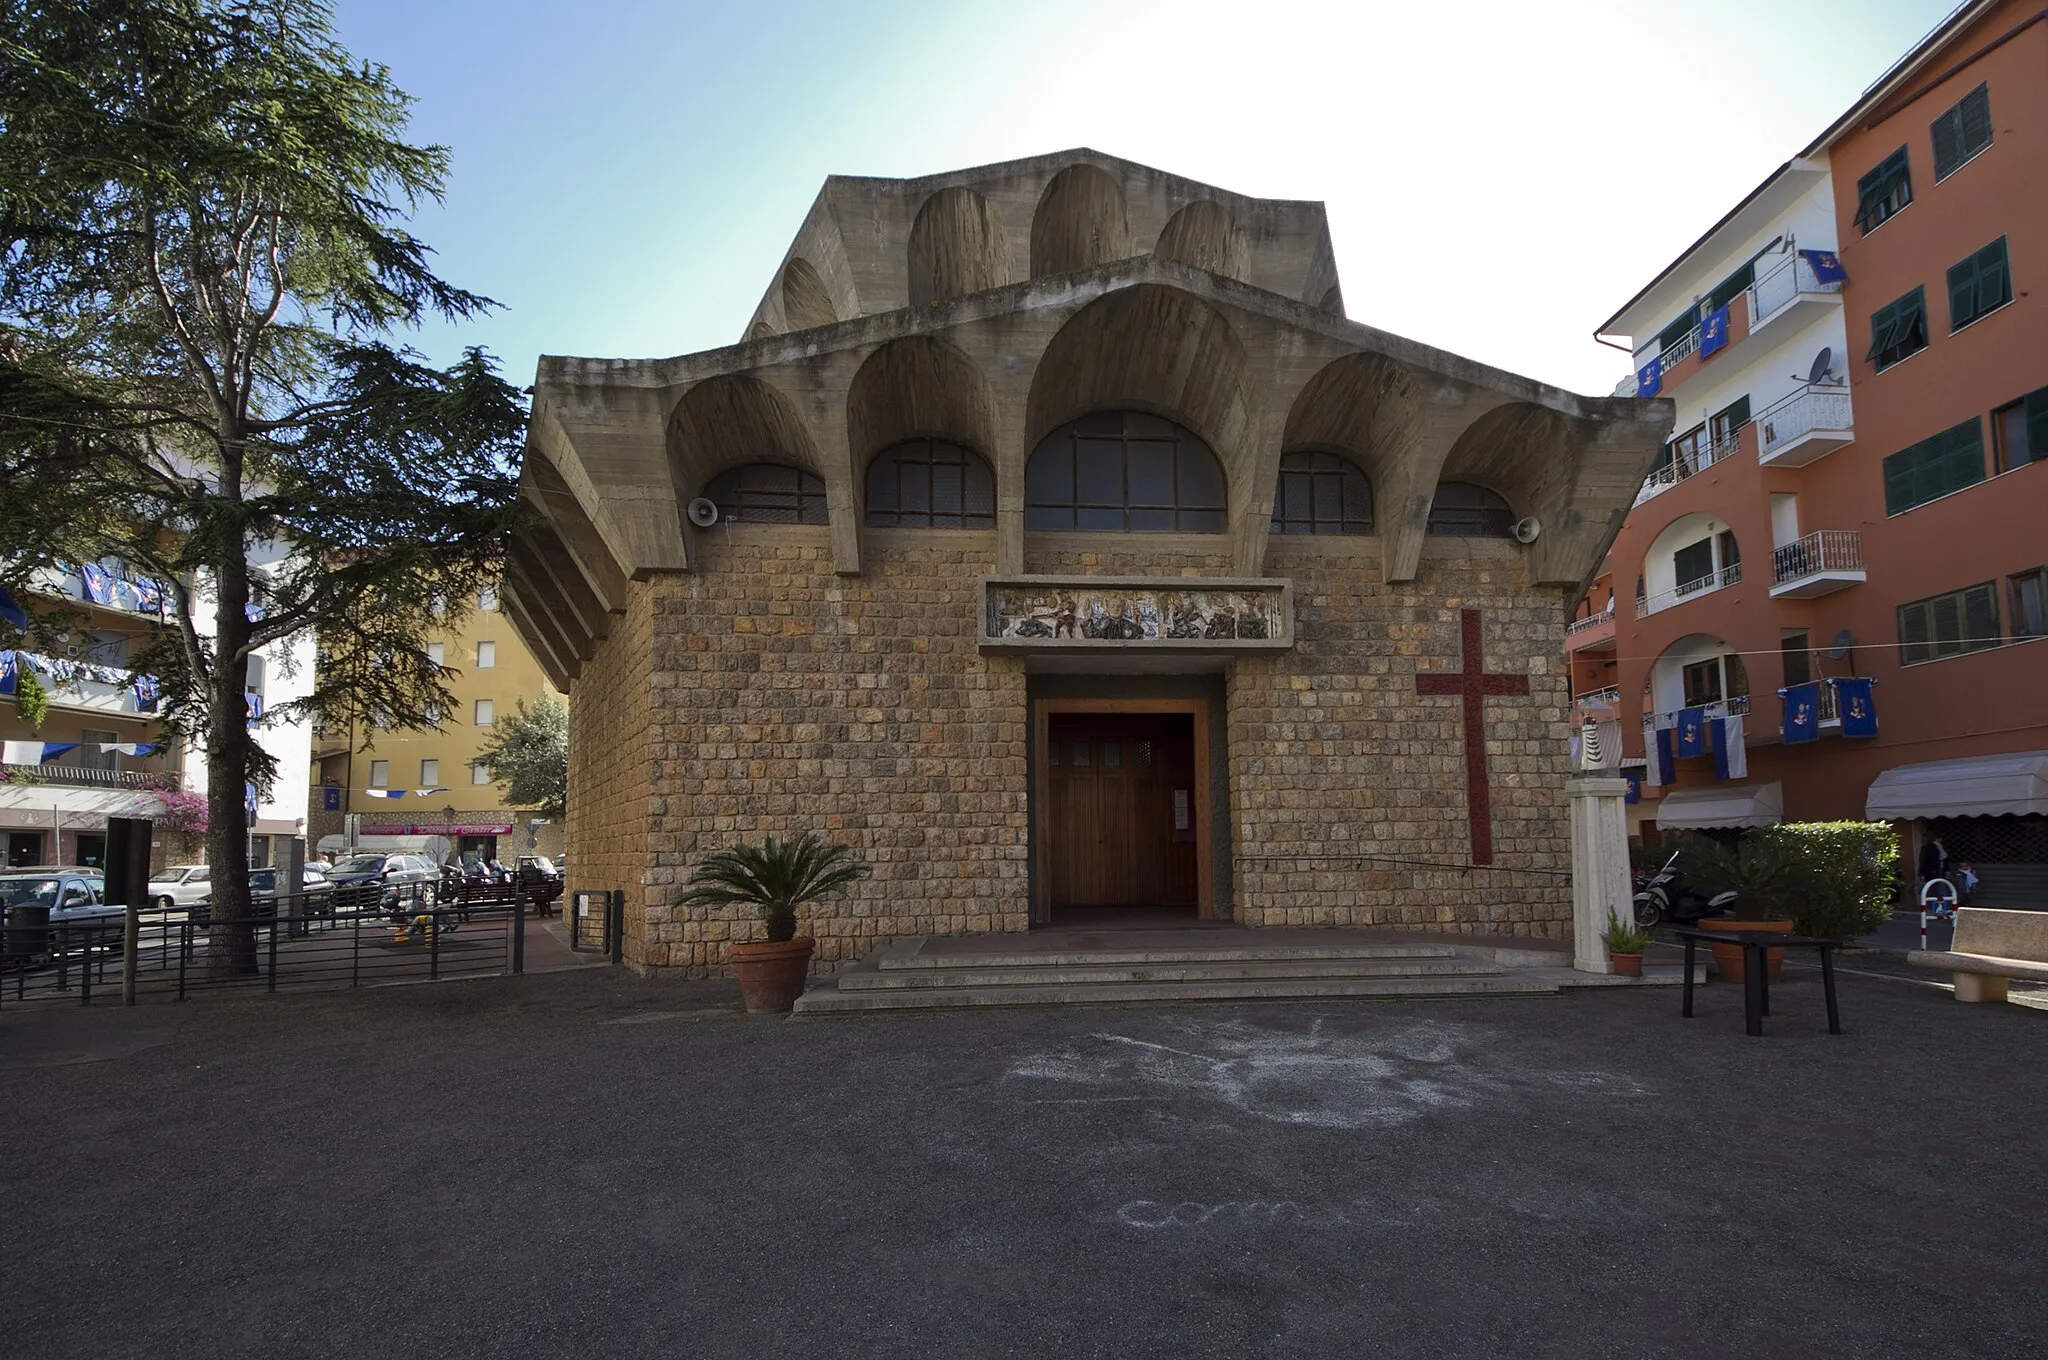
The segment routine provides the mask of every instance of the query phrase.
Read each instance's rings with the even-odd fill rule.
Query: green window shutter
[[[1744,265],[1719,284],[1710,294],[1706,308],[1711,311],[1729,303],[1744,292],[1754,282],[1754,267],[1752,262]]]
[[[1947,279],[1952,331],[1966,325],[1978,315],[1976,303],[1977,293],[1976,256],[1947,270]]]
[[[1984,583],[1961,592],[1962,631],[1960,639],[1960,650],[1971,651],[1997,646],[2002,642],[1996,589],[1994,583]]]
[[[1974,90],[1962,100],[1959,106],[1959,122],[1963,153],[1966,158],[1989,145],[1994,137],[1990,116],[1987,83]]]
[[[1889,347],[1892,319],[1896,304],[1892,304],[1878,310],[1871,316],[1872,344],[1866,356],[1867,361],[1874,363],[1878,361],[1880,355]]]
[[[1746,394],[1727,408],[1724,413],[1728,427],[1733,430],[1747,423],[1751,420],[1750,397]]]
[[[1660,349],[1667,351],[1684,339],[1696,327],[1697,317],[1691,310],[1664,328],[1659,337]]]
[[[1940,657],[1958,654],[1961,650],[1962,628],[1962,616],[1961,597],[1959,593],[1952,593],[1934,598],[1930,603],[1931,625],[1931,651],[1933,656]]]
[[[2028,394],[2024,400],[2025,421],[2027,436],[2026,462],[2048,457],[2048,388],[2042,388]],[[2012,462],[2016,467],[2020,460],[2012,456]]]
[[[1884,489],[1887,515],[1898,515],[1918,503],[1914,497],[1914,452],[1910,449],[1886,457],[1883,461]]]
[[[1934,120],[1931,129],[1936,180],[1946,177],[1962,159],[1962,138],[1960,109],[1952,109]]]
[[[2010,280],[2006,238],[2002,237],[1978,253],[1975,259],[1977,283],[1977,307],[1979,316],[1985,314],[2011,300]]]
[[[1939,460],[1938,489],[1934,495],[1945,495],[1985,480],[1984,446],[1981,420],[1974,418],[1946,432],[1941,438],[1946,454]]]
[[[1924,601],[1898,607],[1898,625],[1901,644],[1901,665],[1915,664],[1930,659],[1929,642],[1929,608]]]

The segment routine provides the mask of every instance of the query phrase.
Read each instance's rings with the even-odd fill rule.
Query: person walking
[[[1948,855],[1941,837],[1935,834],[1922,845],[1918,859],[1918,868],[1922,886],[1934,879],[1946,877]]]

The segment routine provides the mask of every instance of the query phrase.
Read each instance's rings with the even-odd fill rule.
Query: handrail
[[[1840,294],[1842,281],[1821,281],[1815,274],[1811,265],[1800,252],[1795,250],[1755,281],[1747,288],[1752,328],[1770,319],[1802,295],[1821,294]]]
[[[1708,720],[1732,716],[1748,714],[1751,710],[1750,695],[1736,695],[1725,699],[1689,706],[1699,708]],[[1675,726],[1678,719],[1686,708],[1658,712],[1646,712],[1641,719],[1645,731]]]
[[[1774,582],[1781,583],[1828,571],[1862,571],[1864,566],[1860,550],[1860,531],[1818,530],[1774,550]]]
[[[1613,622],[1615,615],[1614,609],[1610,607],[1601,612],[1573,622],[1567,627],[1567,636],[1583,631],[1599,627]]]
[[[0,780],[17,785],[41,785],[63,787],[113,787],[152,791],[172,791],[182,786],[178,772],[152,772],[50,763],[32,765],[9,763],[0,766]]]
[[[1690,457],[1678,454],[1674,449],[1671,461],[1655,469],[1647,476],[1635,499],[1635,505],[1640,505],[1665,490],[1732,457],[1740,451],[1741,431],[1745,426],[1738,426]]]
[[[1637,617],[1644,618],[1670,608],[1687,599],[1739,583],[1742,579],[1741,564],[1737,562],[1717,572],[1683,583],[1671,590],[1639,600],[1637,606]]]
[[[1755,417],[1760,433],[1760,450],[1766,455],[1816,430],[1853,430],[1853,412],[1849,387],[1841,384],[1803,384]]]

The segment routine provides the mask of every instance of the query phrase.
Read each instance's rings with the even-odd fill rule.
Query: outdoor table
[[[1673,927],[1674,932],[1684,939],[1684,964],[1681,1017],[1692,1018],[1696,942],[1701,940],[1741,945],[1744,954],[1746,1032],[1753,1037],[1763,1034],[1762,1019],[1769,1014],[1767,967],[1767,950],[1774,948],[1813,948],[1819,953],[1830,1034],[1841,1034],[1832,953],[1844,941],[1764,931],[1718,930],[1695,927]]]

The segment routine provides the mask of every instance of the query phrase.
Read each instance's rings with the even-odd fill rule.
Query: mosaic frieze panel
[[[1149,581],[1044,577],[985,580],[982,645],[992,647],[1083,649],[1108,645],[1166,648],[1267,648],[1291,646],[1290,597],[1285,581],[1194,581],[1183,577]]]

